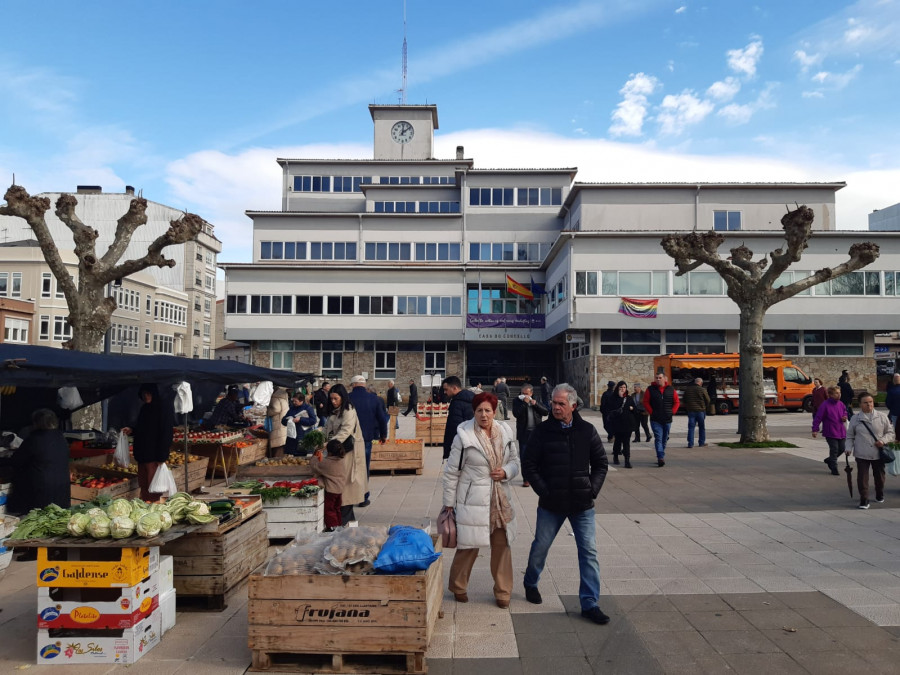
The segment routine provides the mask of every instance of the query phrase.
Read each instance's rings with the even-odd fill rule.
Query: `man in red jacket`
[[[665,450],[674,413],[678,410],[680,404],[677,392],[667,381],[665,373],[656,373],[655,382],[648,387],[644,395],[643,404],[650,418],[650,425],[653,431],[658,467],[663,467],[665,463]]]

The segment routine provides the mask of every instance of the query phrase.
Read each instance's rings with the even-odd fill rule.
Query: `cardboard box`
[[[161,625],[162,635],[175,626],[176,622],[176,590],[172,588],[160,596]]]
[[[160,555],[159,566],[159,579],[160,583],[159,588],[160,596],[170,590],[174,589],[174,559],[172,555]]]
[[[131,629],[109,630],[103,631],[89,630],[86,635],[79,635],[79,631],[70,629],[39,629],[37,644],[37,665],[104,664],[131,664],[141,658],[145,653],[158,644],[161,638],[161,613],[158,609]]]
[[[38,629],[62,628],[83,629],[119,629],[132,628],[158,608],[160,601],[160,575],[158,570],[139,584],[124,588],[38,588]]]
[[[159,569],[159,547],[122,548],[98,547],[53,548],[39,547],[37,557],[37,587],[100,588],[128,587],[138,584]]]

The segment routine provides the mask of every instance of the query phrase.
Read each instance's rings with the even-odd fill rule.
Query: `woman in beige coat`
[[[341,521],[346,524],[355,519],[353,505],[360,503],[364,500],[367,489],[367,478],[365,458],[365,447],[356,412],[352,405],[346,388],[341,384],[334,384],[329,393],[333,413],[328,416],[324,430],[328,440],[335,438],[343,442],[349,437],[354,438],[354,449],[347,452],[344,459],[347,476],[342,495]]]
[[[271,425],[271,430],[269,433],[269,457],[282,457],[287,436],[287,427],[280,422],[289,409],[289,402],[287,392],[284,387],[277,387],[273,393],[266,411],[266,414],[270,421]]]

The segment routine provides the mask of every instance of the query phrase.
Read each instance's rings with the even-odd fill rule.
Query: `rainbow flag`
[[[509,274],[506,275],[507,287],[507,292],[513,294],[517,295],[533,301],[534,297],[532,290],[526,286],[515,281]]]
[[[647,300],[628,298],[622,297],[618,312],[630,317],[637,318],[657,318],[659,299],[647,299]]]

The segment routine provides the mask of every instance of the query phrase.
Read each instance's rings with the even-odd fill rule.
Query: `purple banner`
[[[496,328],[541,329],[545,328],[545,315],[541,314],[467,314],[466,319],[466,328]]]

